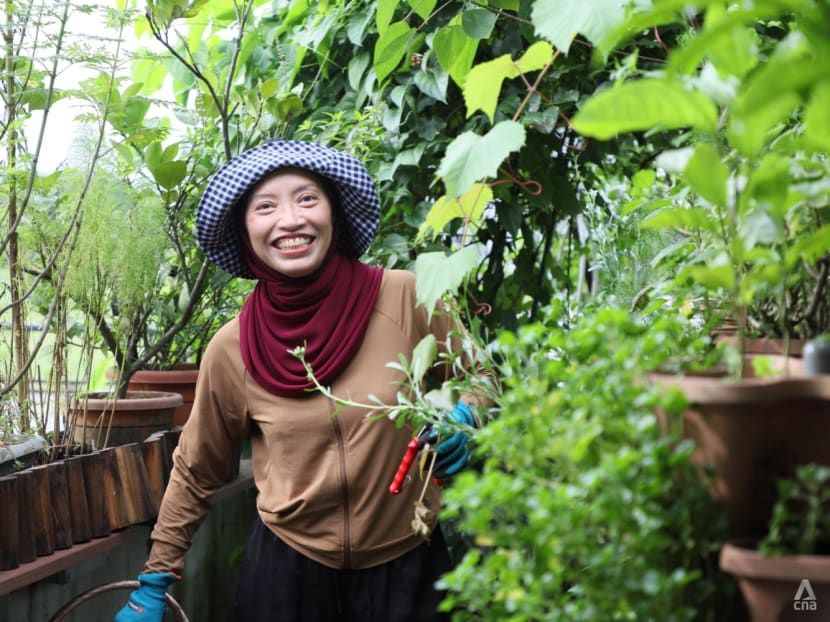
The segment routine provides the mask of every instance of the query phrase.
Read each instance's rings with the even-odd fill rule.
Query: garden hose
[[[138,580],[125,580],[102,585],[91,589],[79,595],[64,605],[48,622],[59,622],[65,618],[73,609],[82,603],[102,593],[122,589],[136,589],[140,586]],[[189,622],[187,617],[180,605],[170,594],[166,594],[167,602],[168,606],[172,609],[179,622]]]

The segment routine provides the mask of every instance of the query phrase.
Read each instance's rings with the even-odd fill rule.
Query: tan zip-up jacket
[[[278,397],[262,389],[246,371],[240,353],[239,325],[236,319],[221,328],[209,344],[202,362],[192,413],[183,430],[174,457],[174,466],[152,536],[153,546],[144,572],[180,572],[194,533],[210,509],[213,495],[226,479],[231,458],[240,440],[250,437],[258,513],[265,524],[285,542],[313,560],[334,568],[365,568],[386,562],[416,547],[422,541],[411,529],[414,507],[422,488],[416,464],[398,496],[387,491],[413,433],[410,427],[398,428],[393,421],[357,407],[339,407],[318,391],[300,399]],[[370,395],[395,405],[404,374],[387,366],[402,354],[411,359],[413,348],[429,333],[435,334],[440,347],[448,340],[449,324],[447,316],[435,312],[429,324],[423,304],[416,309],[415,276],[407,271],[387,271],[362,345],[354,359],[331,386],[335,395],[363,404],[371,404]],[[434,513],[440,505],[440,489],[430,482],[425,502]]]

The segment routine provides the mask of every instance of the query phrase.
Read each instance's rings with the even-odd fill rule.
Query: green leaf
[[[815,231],[803,234],[794,241],[793,246],[786,251],[786,264],[788,268],[794,267],[801,259],[811,265],[830,251],[830,225],[824,225]]]
[[[805,129],[803,141],[808,148],[817,152],[830,152],[830,80],[826,80],[815,86],[804,116]]]
[[[535,28],[535,32],[548,40],[558,49],[567,54],[571,44],[577,34],[581,34],[594,44],[598,44],[607,38],[625,19],[624,4],[616,0],[560,0],[554,1],[536,0],[531,13],[531,20]]]
[[[413,350],[410,372],[415,383],[420,383],[426,373],[432,365],[435,360],[437,352],[437,342],[434,335],[428,334],[417,344]]]
[[[716,266],[694,266],[689,269],[689,275],[693,280],[709,289],[715,290],[721,288],[729,290],[734,286],[735,280],[734,270],[731,265],[725,264]]]
[[[464,82],[463,93],[468,118],[477,110],[483,110],[492,124],[504,78],[511,77],[511,73],[517,74],[512,59],[508,53],[492,60],[481,63],[471,68]]]
[[[711,99],[701,92],[688,90],[679,83],[656,79],[643,79],[606,90],[592,97],[572,119],[572,125],[581,134],[605,140],[628,131],[664,130],[688,127],[710,131],[716,129],[718,112]]]
[[[693,191],[711,203],[720,206],[725,206],[727,201],[727,184],[729,173],[728,169],[722,161],[717,149],[711,143],[698,143],[683,173],[683,177]]]
[[[437,3],[437,0],[407,0],[407,3],[421,19],[426,20],[429,18]]]
[[[279,79],[275,77],[271,77],[264,81],[260,89],[260,95],[264,98],[268,98],[272,96],[276,93],[279,86]]]
[[[455,293],[468,276],[478,265],[483,254],[479,245],[471,245],[463,248],[447,257],[442,251],[424,253],[418,256],[415,263],[416,283],[416,298],[417,304],[424,304],[430,319],[437,303],[445,293]]]
[[[303,108],[303,101],[299,96],[293,93],[289,93],[279,98],[279,99],[276,103],[276,112],[275,116],[280,119],[287,119],[301,113]]]
[[[488,4],[493,7],[505,10],[512,11],[519,11],[520,5],[520,0],[489,0]]]
[[[665,229],[669,228],[690,229],[699,229],[716,233],[717,227],[708,212],[701,208],[672,206],[657,210],[644,217],[640,224],[641,227],[649,229]]]
[[[370,62],[370,55],[364,51],[354,56],[350,61],[348,67],[348,78],[350,87],[354,90],[358,92],[361,80]]]
[[[395,9],[398,4],[398,0],[378,0],[377,4],[376,19],[376,27],[379,35],[382,36],[392,21]]]
[[[478,41],[467,36],[460,24],[452,24],[438,30],[433,39],[432,45],[439,63],[458,86],[463,86],[465,79],[473,64],[478,44]]]
[[[547,42],[541,41],[537,41],[529,47],[517,62],[518,71],[514,77],[518,76],[520,72],[525,74],[534,71],[542,69],[552,61],[554,53],[553,49]]]
[[[378,82],[382,81],[399,65],[405,54],[414,30],[404,22],[400,21],[391,24],[377,40],[374,49],[374,67]]]
[[[454,198],[459,196],[472,186],[475,182],[488,177],[495,177],[499,166],[511,152],[518,151],[525,144],[525,129],[520,123],[513,121],[502,121],[494,126],[486,135],[482,136],[470,131],[459,135],[448,147],[446,153],[439,166],[437,173],[444,181],[449,197]]]
[[[778,135],[779,131],[773,131],[778,124],[783,122],[802,104],[802,94],[820,79],[824,77],[822,64],[801,36],[792,35],[781,42],[770,60],[751,73],[744,83],[730,111],[727,133],[730,142],[744,155],[751,157]]]
[[[497,13],[481,8],[476,8],[464,12],[462,16],[462,26],[466,35],[473,39],[486,39],[490,37],[497,19]]]
[[[750,172],[742,197],[749,200],[742,201],[740,208],[741,212],[759,208],[766,212],[770,212],[780,220],[784,219],[788,207],[787,202],[788,190],[790,186],[790,163],[787,157],[774,153],[770,153],[763,158],[755,169]]]
[[[533,44],[522,56],[519,60],[514,62],[510,55],[506,54],[477,65],[470,70],[464,82],[463,91],[468,119],[477,109],[485,112],[492,123],[504,79],[513,79],[522,74],[541,69],[547,65],[553,57],[553,48],[546,42],[541,41]]]
[[[449,82],[449,76],[441,67],[436,67],[420,71],[415,74],[414,81],[422,93],[439,101],[446,103],[446,94]]]
[[[461,218],[466,222],[477,223],[489,203],[493,201],[493,191],[488,185],[476,183],[459,198],[450,198],[445,195],[439,198],[429,211],[425,220],[416,237],[416,241],[421,240],[425,234],[431,230],[433,239],[441,232],[448,223],[457,218]]]
[[[183,161],[172,161],[161,163],[157,166],[149,170],[157,183],[163,188],[169,190],[176,187],[185,177],[187,173],[187,164]]]
[[[752,28],[748,26],[754,19],[746,23],[738,11],[727,12],[716,5],[711,5],[707,11],[704,28],[693,37],[689,38],[684,46],[673,51],[669,57],[668,64],[671,71],[683,73],[691,73],[708,57],[721,75],[727,74],[741,78],[758,63],[757,37]]]

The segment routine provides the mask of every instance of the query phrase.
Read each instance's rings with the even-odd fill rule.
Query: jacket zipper
[[[344,537],[344,569],[351,569],[350,515],[350,499],[347,474],[345,452],[345,446],[342,429],[337,416],[333,414],[332,419],[337,441],[341,475],[341,492],[344,511],[343,517]]]

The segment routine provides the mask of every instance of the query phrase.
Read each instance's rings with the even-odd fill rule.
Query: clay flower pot
[[[720,568],[735,577],[747,607],[752,622],[810,622],[830,619],[830,556],[804,555],[763,556],[746,540],[725,543],[720,552]]]
[[[132,376],[128,385],[128,391],[162,391],[178,393],[182,396],[183,400],[182,404],[176,408],[172,423],[173,427],[183,425],[189,417],[195,394],[195,387],[198,376],[198,367],[194,364],[182,364],[170,370],[140,370]]]
[[[175,409],[181,405],[183,401],[181,394],[170,392],[146,391],[136,392],[128,391],[126,398],[114,399],[109,393],[95,392],[74,397],[69,409],[69,420],[75,424],[73,438],[77,443],[90,444],[99,449],[105,446],[114,446],[143,441],[155,432],[171,429]]]
[[[693,461],[714,468],[713,496],[725,507],[732,537],[761,537],[766,530],[777,493],[777,480],[793,475],[798,466],[807,463],[830,465],[830,375],[805,376],[801,358],[770,356],[781,375],[773,377],[748,377],[738,380],[716,375],[699,375],[651,374],[650,379],[663,387],[681,389],[690,403],[682,418],[683,435],[697,443]],[[665,413],[660,413],[661,423],[666,427],[675,425]],[[749,361],[745,369],[753,369]]]

